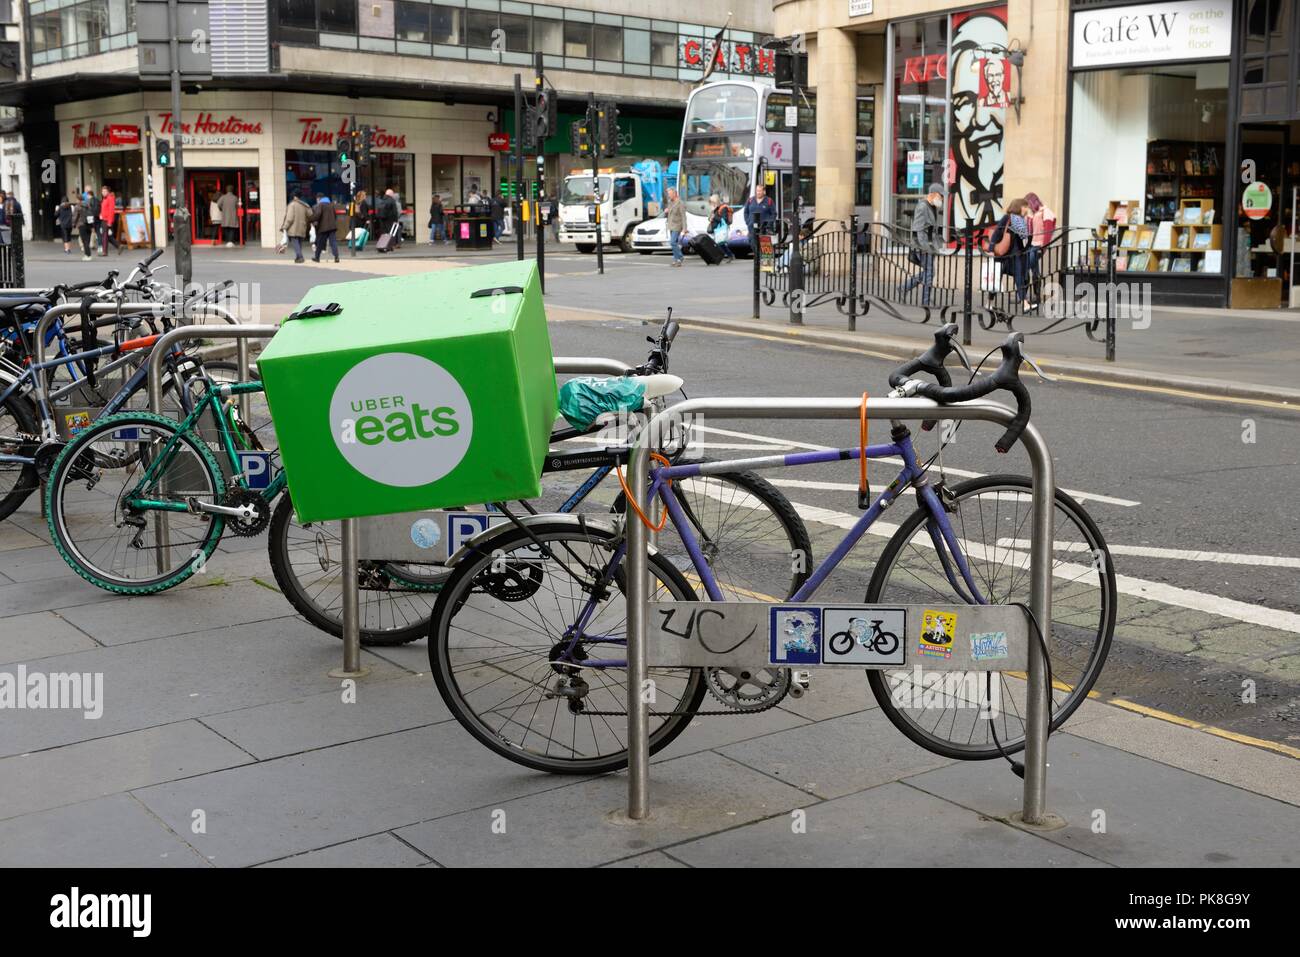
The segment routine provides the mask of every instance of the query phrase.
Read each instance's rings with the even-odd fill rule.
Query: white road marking
[[[697,424],[692,427],[701,432],[762,442],[787,442],[786,447],[815,451],[829,451],[832,447],[799,442],[787,439],[716,428]],[[1137,501],[1070,489],[1061,489],[1077,500],[1126,507],[1135,507],[1141,504]],[[856,491],[856,484],[846,483],[821,483],[789,486],[832,491]],[[945,471],[949,474],[965,478],[983,478],[983,473],[946,466]],[[900,466],[904,463],[894,456],[870,460],[873,462]],[[774,480],[769,477],[773,484],[784,485],[786,480]],[[712,446],[720,449],[726,446]]]
[[[1108,545],[1112,554],[1139,557],[1215,563],[1291,568],[1300,568],[1300,558],[1197,550],[1125,545]],[[1072,543],[1058,542],[1053,544],[1057,551],[1089,551],[1086,543]],[[999,546],[1014,548],[1029,548],[1029,540],[1004,538],[998,541]]]

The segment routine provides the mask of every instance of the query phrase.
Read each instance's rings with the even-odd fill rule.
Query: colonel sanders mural
[[[1006,23],[1006,6],[954,15],[949,72],[951,87],[951,148],[948,179],[953,200],[952,221],[953,229],[993,224],[1002,214],[1004,154],[1004,129],[1010,96],[1009,81],[1011,73],[1007,58],[1008,33]]]

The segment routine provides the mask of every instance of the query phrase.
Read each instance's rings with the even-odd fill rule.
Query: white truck
[[[647,198],[641,175],[633,170],[620,171],[600,170],[594,183],[592,173],[575,173],[565,178],[559,201],[559,242],[576,244],[579,253],[592,253],[597,243],[618,245],[624,253],[633,252],[634,229],[642,223],[660,214],[659,204]],[[599,238],[597,234],[597,190],[600,198]]]

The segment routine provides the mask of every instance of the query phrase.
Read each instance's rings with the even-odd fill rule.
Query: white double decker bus
[[[688,230],[693,234],[705,231],[710,213],[710,196],[716,194],[736,212],[727,242],[738,252],[747,252],[750,243],[741,209],[757,183],[764,185],[783,216],[789,218],[793,193],[793,133],[786,125],[786,108],[792,105],[790,93],[758,80],[720,80],[697,87],[688,97],[679,158],[679,190],[688,211]],[[811,94],[803,94],[800,105],[800,169],[804,219],[814,215],[815,193],[815,103]]]

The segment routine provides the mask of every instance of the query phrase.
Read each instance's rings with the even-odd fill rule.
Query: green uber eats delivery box
[[[316,286],[302,299],[299,308],[336,303],[342,309],[335,315],[286,319],[258,361],[295,509],[303,523],[540,496],[540,473],[557,410],[557,391],[551,349],[537,271],[532,262],[508,262],[402,276]]]

